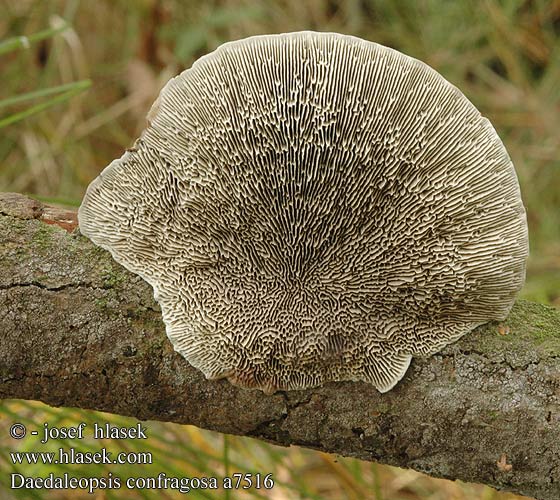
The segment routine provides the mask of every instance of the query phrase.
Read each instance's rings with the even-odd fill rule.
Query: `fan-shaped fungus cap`
[[[269,391],[312,387],[334,380],[364,380],[387,392],[404,376],[412,356],[432,354],[482,323],[505,318],[524,280],[528,243],[526,218],[513,165],[493,127],[458,90],[425,64],[391,49],[353,37],[329,33],[305,32],[255,37],[223,45],[168,83],[149,114],[149,125],[132,149],[110,164],[89,187],[79,212],[80,230],[95,243],[109,250],[117,261],[149,282],[161,306],[168,335],[177,350],[210,379],[226,377],[237,384]]]

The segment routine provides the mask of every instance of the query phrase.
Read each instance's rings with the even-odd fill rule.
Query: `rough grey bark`
[[[0,193],[0,397],[39,400],[54,406],[69,406],[107,411],[140,418],[193,424],[203,428],[264,439],[285,446],[292,444],[414,469],[435,476],[482,483],[542,499],[560,499],[560,311],[542,305],[519,301],[506,322],[487,324],[430,359],[415,360],[405,378],[389,393],[381,394],[365,383],[333,383],[318,389],[265,395],[259,391],[239,389],[224,381],[208,381],[175,352],[167,338],[150,286],[115,263],[109,255],[75,231],[75,213],[50,208],[20,195]]]

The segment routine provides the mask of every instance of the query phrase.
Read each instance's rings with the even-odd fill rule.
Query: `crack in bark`
[[[37,281],[31,282],[24,282],[5,284],[0,284],[0,290],[9,290],[15,288],[35,287],[39,289],[44,290],[55,292],[61,291],[73,288],[83,288],[100,289],[104,289],[101,287],[96,287],[90,284],[78,282],[79,283],[68,283],[63,285],[53,286],[46,285],[41,283]]]

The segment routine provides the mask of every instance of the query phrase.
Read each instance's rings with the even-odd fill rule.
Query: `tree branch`
[[[186,423],[227,433],[250,436],[287,446],[292,444],[414,469],[435,476],[482,483],[543,499],[560,499],[560,311],[542,305],[519,301],[506,322],[484,326],[429,359],[414,360],[405,379],[387,394],[380,394],[366,383],[332,383],[318,389],[265,395],[257,391],[240,389],[224,381],[208,381],[175,352],[166,337],[159,310],[148,284],[113,261],[108,254],[71,229],[76,226],[75,213],[57,210],[20,195],[0,193],[0,397],[40,400],[54,406],[69,406],[106,411],[140,418]]]

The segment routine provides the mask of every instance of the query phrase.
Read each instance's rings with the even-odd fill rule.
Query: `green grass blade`
[[[224,433],[223,438],[223,455],[222,459],[224,467],[224,476],[228,477],[230,473],[229,456],[229,446],[228,435]],[[225,492],[225,500],[229,500],[231,498],[229,489],[225,489],[224,494]]]
[[[36,105],[23,111],[14,114],[0,120],[0,128],[4,127],[24,119],[35,114],[45,110],[55,105],[66,101],[73,97],[82,91],[90,87],[92,81],[86,80],[81,82],[76,82],[81,84],[69,91],[63,93],[45,102]]]
[[[32,43],[53,37],[55,35],[68,29],[69,25],[65,23],[63,25],[56,28],[52,28],[35,33],[28,36],[18,36],[10,38],[0,43],[0,55],[16,50],[29,48]]]
[[[14,96],[1,100],[0,101],[0,108],[9,106],[30,100],[49,96],[55,94],[61,93],[74,90],[77,91],[87,88],[92,85],[90,80],[81,80],[83,81],[74,82],[31,92]]]

